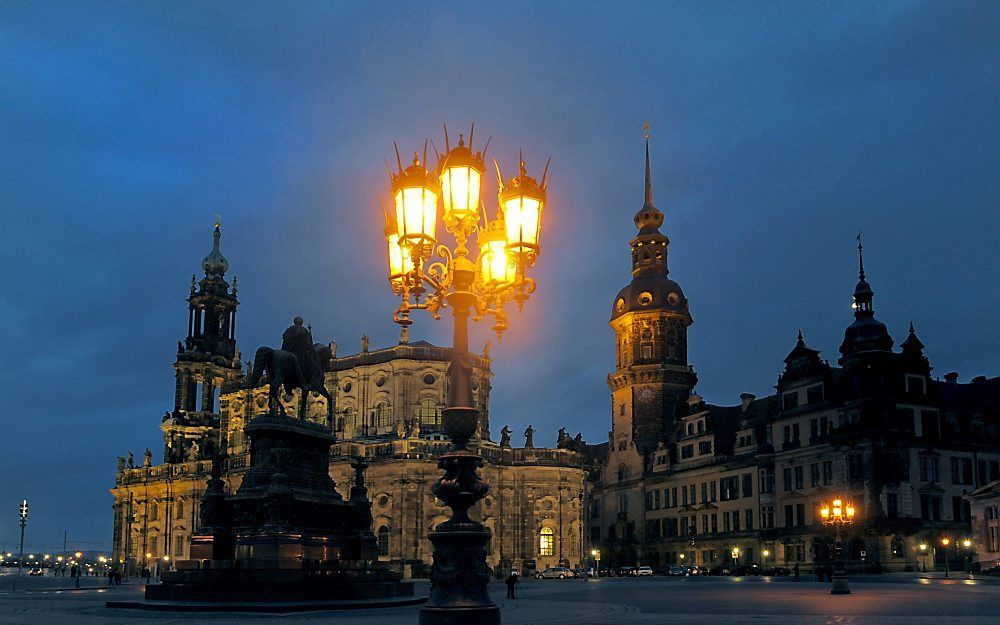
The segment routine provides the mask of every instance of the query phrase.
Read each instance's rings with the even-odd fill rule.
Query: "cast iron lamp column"
[[[834,499],[831,506],[823,504],[820,510],[821,517],[824,523],[835,527],[835,560],[832,581],[831,594],[850,594],[848,582],[848,576],[844,564],[840,530],[841,526],[852,523],[856,512],[852,503],[844,505],[842,499]]]
[[[469,349],[468,321],[492,314],[498,337],[508,327],[503,305],[512,299],[521,307],[536,285],[525,273],[537,260],[541,213],[545,202],[546,174],[540,184],[526,174],[523,159],[519,159],[519,175],[505,184],[497,164],[499,210],[481,231],[481,181],[485,169],[483,152],[472,152],[472,133],[467,147],[463,136],[452,150],[445,130],[445,152],[434,172],[427,170],[416,153],[410,166],[404,169],[396,148],[398,171],[390,174],[394,213],[385,213],[390,285],[402,301],[393,317],[407,335],[411,311],[423,309],[439,320],[441,309],[451,307],[454,326],[447,404],[443,412],[443,428],[453,446],[439,458],[438,467],[445,472],[431,491],[452,510],[451,518],[441,523],[428,535],[434,547],[430,598],[420,611],[420,625],[500,625],[500,611],[487,592],[489,577],[486,559],[491,532],[481,523],[470,518],[469,511],[490,489],[477,473],[484,461],[466,447],[477,431],[479,413],[474,400]],[[442,220],[446,230],[455,237],[455,248],[437,244],[436,231],[439,201],[443,209]],[[468,239],[478,231],[479,256],[475,263],[469,258]],[[424,267],[434,251],[441,259]]]

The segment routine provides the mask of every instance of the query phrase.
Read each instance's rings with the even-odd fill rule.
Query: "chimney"
[[[958,372],[953,372],[945,374],[944,378],[946,382],[953,384],[957,383],[959,375]]]
[[[756,399],[756,395],[749,393],[741,393],[740,395],[742,412],[746,412],[751,402]]]

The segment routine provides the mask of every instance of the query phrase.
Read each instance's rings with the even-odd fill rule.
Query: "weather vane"
[[[643,126],[644,138],[648,140],[650,137],[650,124],[648,120],[644,122]]]

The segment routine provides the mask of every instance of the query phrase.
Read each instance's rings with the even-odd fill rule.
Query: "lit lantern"
[[[488,288],[495,288],[515,282],[516,264],[506,249],[505,230],[504,221],[501,216],[489,223],[486,229],[479,234],[480,255],[479,259],[481,283]]]
[[[446,224],[456,224],[469,221],[478,222],[481,185],[484,168],[483,153],[473,153],[471,144],[466,146],[463,138],[460,134],[460,143],[443,157],[439,166],[441,194],[444,212],[444,220]]]
[[[415,153],[412,165],[392,177],[391,191],[394,201],[397,231],[400,243],[404,247],[411,245],[431,245],[436,241],[435,234],[439,188],[438,182],[420,163],[419,156]]]
[[[830,509],[829,507],[824,505],[821,509],[820,512],[822,519],[825,520],[829,518],[830,514]]]
[[[544,174],[542,185],[538,184],[534,178],[527,176],[523,161],[520,164],[520,175],[512,180],[502,188],[499,194],[499,202],[505,218],[507,249],[518,254],[526,254],[530,259],[538,253],[541,217],[545,202],[545,181]]]
[[[395,293],[402,292],[405,275],[413,270],[414,266],[410,250],[401,246],[396,225],[388,213],[383,210],[385,218],[384,232],[387,239],[389,268],[389,280]]]

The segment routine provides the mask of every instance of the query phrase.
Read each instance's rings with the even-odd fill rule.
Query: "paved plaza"
[[[504,587],[498,583],[490,584],[493,597],[501,606],[505,625],[582,625],[683,623],[687,625],[709,624],[772,624],[931,625],[1000,623],[1000,587],[991,580],[936,579],[922,580],[886,577],[883,581],[852,584],[853,595],[831,597],[828,585],[804,581],[725,578],[654,578],[630,579],[523,581],[516,600],[504,600]],[[218,613],[181,613],[114,610],[103,607],[106,600],[141,600],[142,585],[125,585],[111,589],[57,590],[60,586],[71,586],[72,579],[36,580],[28,590],[0,590],[0,625],[39,625],[62,623],[78,625],[107,625],[127,622],[154,625],[197,622],[283,625],[330,622],[352,625],[417,624],[418,607],[356,611],[273,615]],[[417,594],[427,594],[427,581],[417,581]],[[9,589],[9,579],[1,580],[0,588]]]

